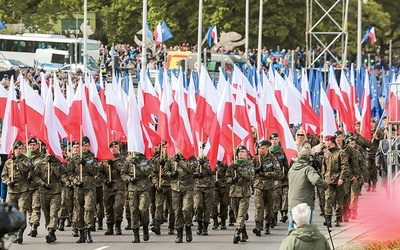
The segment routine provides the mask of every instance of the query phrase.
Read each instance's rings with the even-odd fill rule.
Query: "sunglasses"
[[[304,134],[297,134],[297,136],[304,136]]]

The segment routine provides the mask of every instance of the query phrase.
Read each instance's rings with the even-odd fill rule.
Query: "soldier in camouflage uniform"
[[[364,185],[365,188],[368,188],[368,184],[367,180],[369,179],[369,172],[365,162],[365,158],[357,149],[357,145],[355,140],[353,137],[349,136],[350,137],[346,138],[346,142],[349,146],[353,148],[356,156],[355,157],[356,164],[359,166],[359,172],[358,176],[353,176],[357,178],[356,179],[355,181],[352,177],[351,187],[350,202],[349,206],[351,219],[355,220],[357,218],[358,214],[358,200],[360,195],[361,189],[361,185]]]
[[[252,174],[251,170],[253,167],[252,161],[247,160],[248,149],[244,146],[239,146],[236,151],[237,158],[236,163],[231,164],[226,173],[227,183],[231,184],[229,194],[231,201],[231,205],[235,215],[236,219],[236,228],[233,239],[233,243],[236,244],[240,241],[245,243],[248,239],[248,235],[246,229],[245,222],[245,218],[248,211],[251,193],[250,186],[252,178]]]
[[[220,226],[221,224],[221,230],[226,230],[226,221],[228,213],[229,197],[229,184],[226,183],[226,172],[228,168],[225,162],[218,161],[216,167],[214,171],[214,176],[215,186],[213,196],[213,204],[211,212],[211,216],[213,219],[213,225],[212,229],[217,229],[219,225],[218,220],[218,214],[221,220]],[[218,211],[218,206],[219,208],[219,214]]]
[[[93,220],[94,220],[92,224],[91,231],[96,231],[96,220],[98,224],[97,230],[102,230],[103,228],[104,210],[105,210],[104,205],[104,187],[103,189],[104,181],[99,173],[98,173],[95,178],[96,191],[95,204],[95,215]]]
[[[23,213],[25,217],[26,217],[31,203],[31,199],[29,187],[29,183],[27,179],[31,169],[30,163],[28,157],[23,154],[23,149],[24,147],[22,141],[16,141],[13,146],[14,151],[10,158],[5,163],[1,176],[2,182],[8,186],[8,197],[9,201],[13,202],[18,205],[19,211]],[[17,236],[12,242],[22,244],[23,240],[23,233],[27,226],[26,219],[18,231]]]
[[[213,191],[215,186],[214,181],[214,177],[213,172],[210,167],[208,159],[204,156],[200,156],[198,162],[198,163],[194,176],[195,180],[194,185],[194,207],[195,219],[198,223],[198,228],[196,232],[199,235],[208,235],[208,227],[210,220],[210,216],[212,207],[213,195]]]
[[[37,229],[40,224],[41,210],[40,196],[39,189],[39,184],[33,180],[33,176],[31,176],[32,171],[28,177],[28,181],[30,181],[31,199],[32,197],[31,207],[28,213],[29,221],[31,226],[31,230],[27,236],[36,237],[37,233],[38,233]],[[32,165],[32,169],[36,168],[40,164],[46,164],[45,160],[44,162],[45,155],[39,151],[39,140],[35,138],[31,138],[28,142],[28,156]]]
[[[39,164],[32,170],[32,174],[35,182],[39,184],[39,189],[41,206],[45,219],[45,227],[48,231],[48,235],[46,237],[46,242],[49,243],[55,242],[57,239],[55,233],[57,228],[58,220],[58,215],[61,205],[61,192],[62,188],[61,181],[62,175],[64,175],[64,170],[61,166],[61,162],[55,157],[48,154],[44,159],[44,164]]]
[[[124,167],[125,161],[124,157],[121,156],[120,151],[120,146],[118,141],[112,141],[109,145],[110,151],[114,156],[114,160],[104,161],[101,163],[99,171],[100,177],[104,182],[103,191],[104,189],[104,197],[103,197],[105,209],[107,229],[104,235],[113,235],[114,233],[113,227],[115,223],[115,232],[118,236],[122,234],[121,225],[123,217],[123,211],[125,199],[125,183],[122,179],[121,175],[121,171]]]
[[[163,218],[163,214],[164,204],[167,200],[169,215],[168,235],[174,235],[174,225],[175,219],[174,212],[172,208],[172,194],[170,182],[171,179],[169,175],[166,174],[165,169],[165,165],[168,159],[166,152],[168,143],[164,142],[156,148],[153,158],[154,166],[152,173],[152,180],[153,184],[156,188],[156,194],[155,201],[156,207],[154,224],[151,230],[157,235],[161,234],[160,228]]]
[[[74,184],[76,188],[74,190],[74,204],[75,208],[74,210],[76,221],[76,226],[79,231],[79,238],[77,243],[84,243],[85,241],[92,244],[93,240],[91,234],[91,228],[93,227],[96,202],[96,190],[95,177],[98,173],[98,162],[93,153],[89,150],[90,144],[89,138],[85,136],[82,139],[81,145],[82,157],[77,159],[79,161],[71,161],[74,165]]]
[[[63,162],[64,173],[61,180],[62,182],[61,200],[61,204],[59,214],[59,219],[58,230],[63,231],[65,230],[65,226],[70,227],[71,225],[71,218],[73,207],[73,194],[72,173],[72,169],[71,169],[69,164],[65,163],[65,165]],[[64,159],[68,162],[69,158],[67,154],[66,153],[66,147],[62,144],[61,143],[61,147],[63,151],[63,155]],[[67,225],[65,225],[66,220],[67,221]]]
[[[284,151],[280,145],[279,135],[276,133],[271,133],[270,138],[272,144],[270,148],[271,153],[276,157],[281,167],[281,171],[282,175],[278,178],[274,180],[274,209],[273,207],[274,215],[274,221],[276,225],[278,211],[282,212],[281,213],[281,219],[280,221],[285,223],[288,218],[288,174],[289,168],[288,161],[286,155]]]
[[[133,243],[139,243],[140,241],[139,234],[140,220],[142,221],[143,229],[143,240],[148,241],[150,237],[148,229],[149,223],[149,206],[150,204],[149,189],[151,185],[151,178],[150,180],[151,172],[153,169],[153,163],[147,159],[143,154],[139,153],[135,153],[133,157],[129,156],[126,161],[126,163],[121,171],[121,175],[123,180],[128,183],[129,200],[129,204],[131,212],[131,225],[134,234],[134,238]]]
[[[266,229],[265,234],[270,234],[270,228],[274,218],[273,210],[274,200],[273,189],[274,191],[274,180],[281,177],[282,173],[279,162],[274,155],[270,152],[271,142],[266,140],[261,140],[258,144],[258,157],[253,159],[254,171],[254,175],[253,179],[255,192],[254,191],[255,214],[255,221],[256,225],[253,231],[257,236],[261,236],[261,232],[263,229],[263,224],[264,218],[266,221]]]
[[[183,228],[185,225],[186,235],[186,242],[192,242],[192,230],[191,228],[193,216],[193,192],[194,174],[197,165],[197,161],[193,156],[186,160],[180,152],[166,162],[165,173],[171,177],[172,203],[173,210],[175,214],[175,227],[177,231],[177,237],[175,241],[177,243],[182,243],[183,235]]]
[[[340,222],[342,221],[343,209],[343,204],[344,192],[343,188],[344,180],[348,177],[349,169],[347,157],[345,152],[337,146],[335,136],[329,135],[325,137],[325,144],[327,148],[325,151],[323,160],[322,165],[322,174],[325,180],[329,185],[325,192],[325,206],[326,222],[323,223],[331,228],[332,212],[333,208],[336,208],[336,226],[340,226]]]

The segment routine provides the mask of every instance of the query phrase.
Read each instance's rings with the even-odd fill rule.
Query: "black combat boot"
[[[93,243],[93,239],[91,235],[91,230],[90,228],[86,228],[85,231],[86,231],[85,236],[87,244],[88,243]]]
[[[282,215],[281,222],[286,223],[286,222],[288,219],[287,211],[282,211]]]
[[[207,222],[208,223],[204,222],[203,225],[203,230],[202,235],[208,235],[208,229],[209,223]]]
[[[148,224],[144,225],[143,226],[143,239],[144,241],[148,241],[150,237],[148,228]]]
[[[96,220],[98,219],[94,218],[93,221],[93,223],[91,227],[90,228],[91,231],[95,232],[96,230]]]
[[[339,227],[342,225],[340,224],[342,221],[342,216],[337,216],[336,219],[335,227]]]
[[[173,227],[169,227],[168,230],[168,235],[174,235],[174,228]]]
[[[103,218],[98,218],[98,228],[96,229],[100,230],[103,230]]]
[[[71,220],[68,216],[68,218],[66,218],[66,222],[65,227],[71,227],[72,225]]]
[[[75,237],[79,237],[78,229],[76,227],[74,222],[72,225],[72,236]]]
[[[125,230],[132,230],[131,225],[131,220],[129,220],[127,219],[128,224],[127,225],[125,228]]]
[[[236,228],[233,239],[233,244],[237,244],[241,239],[240,234],[241,236],[241,230],[240,228]]]
[[[36,224],[32,226],[30,234],[31,237],[36,237],[38,233],[37,229],[38,227],[38,225]]]
[[[51,243],[56,241],[55,231],[54,229],[50,229],[49,228],[48,233],[45,238],[46,238],[46,243]]]
[[[115,227],[115,231],[116,235],[120,235],[122,234],[121,225],[122,221],[116,221]]]
[[[79,239],[75,242],[78,243],[84,243],[85,241],[85,231],[83,230],[79,230]]]
[[[23,234],[24,230],[21,229],[20,228],[16,234],[16,238],[13,240],[13,244],[14,243],[22,244],[23,240]]]
[[[65,229],[65,221],[66,219],[65,218],[61,218],[59,221],[58,230],[60,231],[64,231]]]
[[[177,228],[177,238],[175,239],[175,243],[182,243],[183,239],[183,228]]]
[[[193,239],[192,235],[192,231],[191,226],[185,226],[186,232],[186,242],[191,242]]]
[[[152,228],[151,226],[151,231],[155,233],[156,235],[160,235],[161,234],[160,227],[160,221],[158,220],[154,220],[154,224]]]
[[[263,227],[263,222],[261,221],[256,221],[256,225],[254,229],[253,228],[253,233],[257,236],[261,236],[261,231]]]
[[[135,228],[137,229],[133,229],[134,237],[134,241],[133,239],[132,243],[140,243],[140,241],[139,228]]]
[[[196,233],[197,235],[201,235],[203,230],[203,223],[200,219],[198,222],[198,227]]]
[[[246,226],[244,226],[242,230],[242,236],[240,242],[246,242],[249,238],[249,237],[246,230]]]
[[[332,216],[326,216],[326,221],[322,224],[329,227],[332,227],[332,221],[331,223],[332,219]]]
[[[113,235],[114,233],[113,228],[114,224],[112,223],[107,223],[107,228],[105,233],[103,234],[108,235]]]
[[[274,211],[273,216],[270,226],[272,227],[270,228],[275,228],[273,227],[277,226],[277,214],[279,213],[275,212]]]
[[[213,230],[218,229],[219,225],[218,223],[218,219],[219,218],[215,217],[213,219],[213,224],[212,228]]]
[[[225,230],[226,228],[226,219],[221,218],[221,230]]]
[[[269,235],[270,233],[271,235],[270,230],[270,225],[271,224],[267,223],[265,229],[265,234]]]

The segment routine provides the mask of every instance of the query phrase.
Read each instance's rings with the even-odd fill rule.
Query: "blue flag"
[[[161,24],[162,39],[162,43],[163,42],[173,37],[173,36],[168,27],[167,26],[166,22],[164,20]]]
[[[0,30],[5,29],[7,28],[5,24],[0,20]]]
[[[211,47],[212,45],[212,37],[211,33],[213,29],[214,26],[210,26],[206,34],[205,39],[206,40],[208,45]]]
[[[314,84],[312,95],[311,94],[312,102],[312,106],[317,115],[320,115],[320,98],[321,88],[321,84],[323,80],[322,76],[321,69],[319,69],[316,74],[315,80],[313,86]],[[313,69],[310,69],[310,75],[315,73]]]
[[[150,29],[147,20],[146,22],[146,35],[152,44],[153,43],[154,43],[153,35]]]
[[[377,80],[374,68],[372,68],[370,78],[371,99],[371,105],[372,117],[377,118],[375,119],[380,120],[381,114],[382,116],[383,111],[382,107],[381,107],[379,99],[381,95],[380,94],[380,90],[378,86]]]

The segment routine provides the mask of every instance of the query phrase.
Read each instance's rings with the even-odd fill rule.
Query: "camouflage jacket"
[[[121,176],[121,172],[125,164],[125,159],[122,155],[119,154],[114,156],[116,157],[112,160],[104,161],[100,164],[98,178],[100,178],[103,185],[104,190],[125,190],[125,183],[122,178]],[[106,185],[106,182],[110,180],[110,175],[112,184],[110,185]]]
[[[88,190],[94,190],[96,189],[95,178],[98,173],[99,166],[98,161],[95,157],[93,153],[89,151],[89,152],[85,153],[84,152],[82,156],[82,160],[84,163],[82,165],[82,180],[80,180],[80,170],[81,170],[79,161],[79,157],[75,160],[71,162],[74,164],[74,181],[72,182],[76,183],[81,181],[83,182],[83,186],[81,187],[77,187],[77,189]]]
[[[289,168],[288,161],[286,155],[284,151],[281,147],[278,147],[278,149],[274,151],[271,150],[271,152],[277,159],[280,165],[281,169],[281,175],[279,179],[282,180],[282,185],[288,185],[288,174]]]
[[[20,155],[13,161],[12,159],[8,159],[5,163],[1,176],[2,182],[8,185],[11,181],[12,178],[16,182],[13,187],[9,186],[7,189],[8,193],[21,193],[29,191],[29,182],[27,179],[29,174],[31,170],[31,165],[28,157],[24,155]],[[14,176],[11,178],[12,174]]]
[[[163,155],[163,158],[160,157],[160,153],[159,152],[154,154],[153,158],[154,166],[152,173],[152,181],[153,185],[157,187],[161,185],[161,187],[170,187],[170,183],[171,179],[169,175],[166,174],[165,169],[166,163],[168,160],[167,155]],[[160,163],[164,160],[163,164]],[[160,181],[160,176],[161,178],[161,184]],[[160,175],[161,172],[161,177]]]
[[[29,153],[32,155],[28,156],[32,165],[32,171],[30,172],[29,177],[32,181],[30,183],[30,190],[36,190],[38,189],[40,184],[36,181],[33,175],[33,171],[38,167],[40,168],[40,165],[47,165],[47,162],[45,158],[45,155],[38,150],[34,152]]]
[[[177,191],[186,191],[193,190],[194,186],[194,173],[196,169],[197,165],[197,160],[195,157],[191,157],[187,160],[181,159],[176,162],[174,158],[171,158],[166,162],[164,170],[166,175],[170,176],[173,171],[177,171],[179,175],[175,178],[171,178],[171,189]]]
[[[64,175],[64,170],[61,166],[61,162],[57,158],[53,156],[47,156],[53,159],[52,160],[51,163],[46,161],[45,160],[46,164],[38,164],[33,170],[32,174],[35,182],[39,184],[39,192],[46,194],[60,194],[62,189],[61,180],[63,173]],[[51,188],[47,190],[44,186],[44,184],[50,184]]]
[[[257,188],[263,190],[274,189],[274,179],[279,179],[282,175],[282,173],[279,162],[275,156],[271,153],[266,154],[261,156],[261,158],[257,157],[253,159],[254,169],[253,184],[254,188]]]
[[[213,172],[210,167],[209,162],[207,159],[206,162],[202,165],[200,165],[200,162],[196,167],[196,173],[200,173],[201,177],[202,178],[195,178],[195,191],[196,189],[209,188],[213,188],[215,187],[214,180],[214,176]]]
[[[154,167],[153,162],[149,160],[143,155],[136,155],[134,156],[128,156],[126,160],[126,164],[123,165],[121,172],[121,176],[124,181],[128,184],[128,191],[135,192],[149,191],[152,184],[151,181],[151,173]],[[130,181],[133,176],[137,180],[134,182]]]
[[[322,173],[325,180],[329,184],[333,185],[337,185],[339,179],[345,180],[348,178],[349,172],[348,160],[347,159],[346,154],[343,150],[336,146],[325,151],[324,156],[322,163]]]
[[[227,184],[231,184],[229,193],[229,197],[249,197],[251,196],[251,192],[250,187],[252,177],[252,173],[251,169],[253,168],[253,165],[251,161],[247,160],[238,160],[236,164],[238,165],[237,171],[231,168],[233,164],[230,166],[226,172]],[[239,179],[236,183],[232,183],[235,176]]]
[[[216,168],[214,170],[214,178],[215,182],[218,182],[220,188],[225,188],[228,186],[229,186],[226,181],[226,173],[228,169],[226,163],[222,162],[217,162]]]

